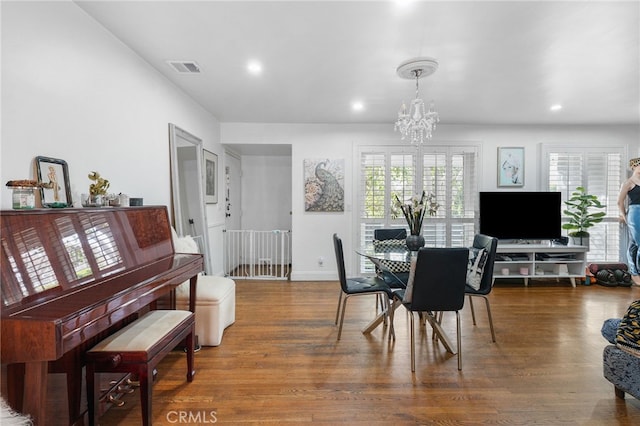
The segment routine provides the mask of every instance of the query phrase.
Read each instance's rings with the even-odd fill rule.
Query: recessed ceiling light
[[[364,104],[360,101],[354,101],[352,104],[352,110],[355,111],[362,111],[364,108]]]
[[[558,104],[554,104],[556,105],[552,105],[550,108],[551,111],[558,111],[562,109],[562,105]]]
[[[414,0],[395,0],[396,6],[400,8],[405,8],[409,6],[413,1]]]
[[[247,69],[250,73],[254,75],[258,75],[262,73],[262,65],[259,61],[251,60],[247,65]]]

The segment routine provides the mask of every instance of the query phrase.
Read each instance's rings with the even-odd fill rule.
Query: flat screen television
[[[501,191],[503,192],[480,192],[479,201],[479,229],[480,233],[495,237],[501,240],[553,240],[561,237],[561,192],[553,192]]]

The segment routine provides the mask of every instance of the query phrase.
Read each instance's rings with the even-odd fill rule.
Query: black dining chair
[[[493,287],[493,273],[497,247],[498,242],[497,238],[482,234],[476,234],[473,241],[472,250],[486,250],[487,256],[482,272],[482,276],[477,290],[467,284],[465,288],[465,292],[468,297],[470,307],[474,326],[476,325],[476,321],[473,302],[473,297],[480,297],[484,299],[487,311],[490,328],[493,342],[496,342],[495,334],[490,305],[488,297]]]
[[[405,228],[384,228],[380,229],[374,229],[374,240],[382,241],[387,240],[405,240],[407,237],[407,232]]]
[[[406,289],[394,291],[394,305],[390,311],[390,333],[395,339],[395,332],[393,328],[393,317],[396,304],[401,303],[410,314],[411,356],[411,371],[415,372],[415,349],[414,312],[418,312],[440,335],[441,341],[446,342],[446,338],[435,315],[439,312],[452,311],[456,312],[458,370],[462,369],[460,316],[459,311],[464,307],[466,278],[469,252],[468,248],[421,248],[417,253],[415,267]]]
[[[336,314],[336,325],[339,320],[339,327],[337,340],[340,340],[346,308],[347,302],[351,296],[376,295],[383,301],[384,307],[383,315],[387,315],[390,303],[393,293],[390,288],[384,281],[377,277],[363,277],[347,278],[346,276],[342,241],[337,234],[333,234],[333,240],[339,279],[341,287]]]
[[[391,288],[405,288],[409,275],[408,268],[405,262],[393,261],[382,261],[380,265],[375,264],[375,269],[376,275],[385,281]],[[380,251],[398,249],[402,243],[403,247],[407,236],[407,230],[404,228],[382,228],[374,230],[374,237],[373,244],[375,249]],[[391,241],[395,244],[388,245]]]

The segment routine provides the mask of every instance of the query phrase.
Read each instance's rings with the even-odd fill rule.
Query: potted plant
[[[587,194],[585,187],[577,187],[569,200],[565,201],[567,208],[562,212],[569,218],[569,222],[562,225],[562,228],[568,230],[568,236],[572,238],[574,244],[588,246],[589,242],[589,233],[587,230],[596,224],[602,221],[606,213],[602,211],[594,211],[594,209],[601,209],[606,207],[598,199],[595,195]]]
[[[94,182],[90,184],[89,189],[89,204],[95,206],[100,206],[104,205],[105,197],[107,194],[107,190],[110,185],[109,181],[101,177],[98,172],[92,171],[87,177]]]

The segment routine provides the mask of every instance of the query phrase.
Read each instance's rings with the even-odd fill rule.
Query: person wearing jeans
[[[635,285],[640,285],[640,278],[639,273],[640,263],[639,252],[638,248],[640,244],[640,157],[629,160],[629,166],[632,171],[632,175],[622,184],[617,202],[620,214],[620,220],[628,226],[630,239],[627,254],[629,270]]]

